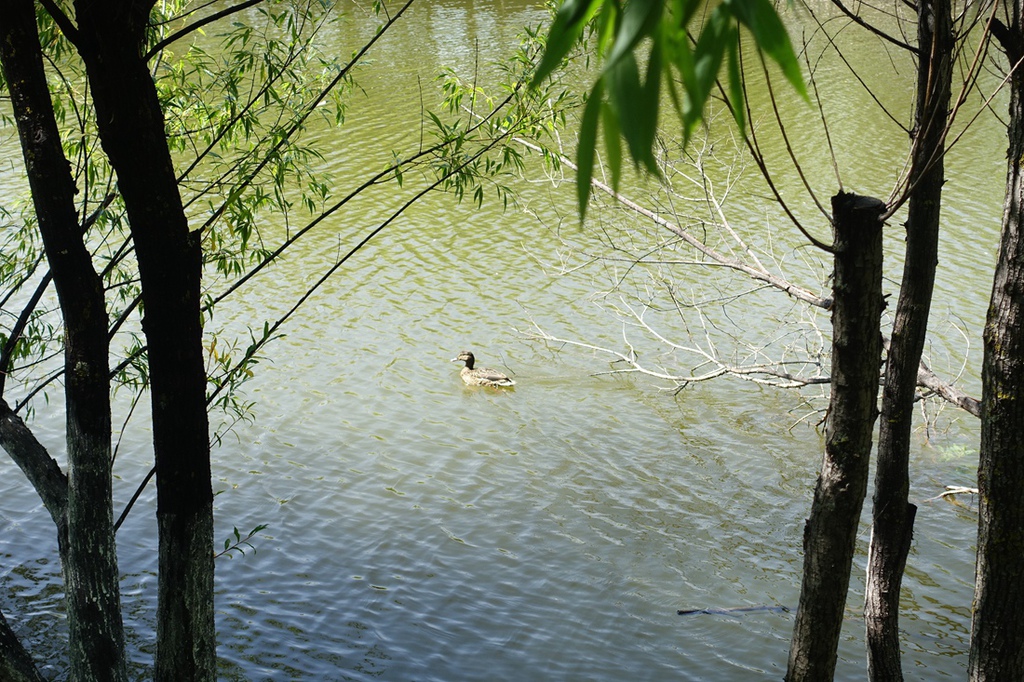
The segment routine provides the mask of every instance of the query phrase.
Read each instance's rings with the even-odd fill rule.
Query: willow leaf
[[[585,27],[601,4],[603,0],[567,0],[558,10],[548,35],[545,51],[531,82],[531,87],[535,87],[552,73],[561,63],[579,39]]]
[[[684,111],[684,129],[687,139],[696,126],[702,119],[704,107],[718,76],[726,47],[726,37],[729,32],[731,20],[729,9],[724,4],[716,8],[704,26],[693,50],[692,79],[683,81],[689,98]]]
[[[809,97],[804,84],[800,68],[787,32],[770,0],[725,0],[722,6],[729,8],[738,21],[749,29],[759,48],[778,64],[786,78],[802,97],[809,102]]]
[[[614,46],[608,57],[607,67],[614,67],[617,61],[632,51],[642,39],[653,35],[663,14],[663,0],[630,0],[623,8],[621,21]]]
[[[621,174],[622,153],[621,144],[621,133],[617,116],[612,108],[607,103],[603,103],[601,110],[607,164],[611,175],[612,187],[617,191]]]
[[[581,223],[585,217],[586,210],[589,199],[594,162],[597,133],[603,96],[603,84],[599,81],[590,95],[581,121],[577,154],[577,190],[578,206]]]
[[[744,92],[739,60],[739,34],[736,26],[731,26],[727,38],[728,52],[729,102],[733,115],[741,134],[745,133],[745,111]]]
[[[609,101],[617,114],[622,134],[626,140],[630,155],[637,165],[642,164],[652,173],[658,174],[657,164],[653,157],[652,148],[655,132],[651,122],[656,120],[657,100],[657,84],[650,88],[641,82],[638,65],[633,53],[627,53],[606,71],[602,80],[606,85]]]

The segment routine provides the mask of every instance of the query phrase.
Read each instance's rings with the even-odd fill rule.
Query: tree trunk
[[[1024,154],[1024,75],[1017,65],[1024,52],[1021,0],[1013,1],[1011,26],[1000,26],[997,32],[1015,70],[1011,80],[1008,132],[1009,142],[1007,185],[999,252],[984,333],[982,416],[978,485],[980,494],[978,547],[969,670],[971,681],[1024,680],[1024,561],[1024,389],[1024,205],[1024,178],[1021,171]]]
[[[898,620],[901,583],[911,542],[916,506],[909,503],[909,455],[916,387],[932,298],[938,253],[941,192],[944,179],[944,132],[949,110],[953,40],[950,0],[922,0],[918,4],[918,80],[914,154],[909,179],[911,189],[904,270],[887,359],[882,403],[865,602],[865,618],[868,652],[869,677],[873,682],[902,681]]]
[[[120,612],[119,579],[112,513],[110,386],[108,360],[108,324],[102,283],[93,266],[78,223],[74,203],[75,188],[54,116],[37,33],[34,3],[30,0],[8,0],[0,13],[0,52],[20,136],[37,219],[64,319],[66,419],[69,476],[66,512],[66,541],[60,543],[70,637],[71,678],[85,680],[127,680],[123,627]]]
[[[9,626],[4,616],[0,612],[0,680],[7,682],[44,682],[44,678],[39,672],[31,658]]]
[[[47,452],[18,415],[12,411],[6,401],[0,396],[0,445],[23,472],[36,491],[57,527],[61,537],[66,534],[66,510],[68,485],[67,478],[57,463]]]
[[[126,205],[139,267],[145,311],[143,325],[148,347],[156,467],[159,543],[159,564],[156,681],[214,680],[216,669],[213,593],[213,503],[200,303],[201,252],[199,236],[189,232],[165,135],[164,121],[155,86],[143,57],[145,29],[153,2],[76,0],[78,50],[84,59],[96,109],[100,139],[118,178],[118,186]]]
[[[804,568],[801,592],[786,678],[789,682],[829,680],[833,677],[860,515],[866,491],[874,421],[877,416],[878,371],[881,358],[880,316],[883,305],[881,290],[882,264],[882,225],[880,219],[885,204],[876,199],[839,192],[832,200],[835,251],[832,365],[832,387],[826,431],[825,451],[811,509],[804,531]]]
[[[0,445],[21,469],[39,496],[54,522],[57,529],[59,548],[62,564],[66,559],[67,533],[67,510],[68,480],[57,463],[37,440],[18,415],[13,412],[5,400],[0,396]],[[40,682],[42,678],[30,656],[9,626],[4,616],[0,612],[0,680],[15,682]],[[0,36],[4,28],[0,26]]]

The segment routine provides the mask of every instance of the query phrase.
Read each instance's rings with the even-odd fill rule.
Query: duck
[[[472,386],[510,387],[515,385],[515,381],[506,375],[496,370],[482,367],[474,367],[475,357],[471,351],[462,351],[457,357],[453,358],[451,362],[465,361],[465,365],[459,373],[465,384]]]

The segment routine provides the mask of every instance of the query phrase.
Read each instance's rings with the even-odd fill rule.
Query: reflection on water
[[[607,359],[528,342],[514,330],[538,324],[613,345],[621,331],[589,297],[594,286],[584,277],[552,277],[544,267],[558,261],[560,244],[525,214],[459,206],[439,195],[408,213],[313,299],[270,351],[248,393],[257,404],[257,423],[239,427],[214,454],[218,539],[266,523],[254,554],[217,561],[218,617],[222,678],[235,680],[708,679],[729,680],[780,678],[785,666],[793,614],[774,612],[679,617],[677,609],[797,604],[802,530],[820,457],[821,439],[794,411],[793,396],[726,381],[698,386],[673,396],[642,380],[592,375],[608,369]],[[513,44],[515,28],[541,18],[541,8],[512,4],[436,2],[419,6],[373,57],[384,71],[367,70],[361,80],[367,95],[353,103],[343,141],[324,152],[341,178],[353,168],[380,168],[388,158],[386,145],[412,139],[419,114],[417,76],[428,65],[447,63],[469,69],[478,61],[472,39],[489,50]],[[932,679],[964,675],[972,584],[974,519],[942,502],[921,503],[905,587],[903,627],[908,669],[919,667]],[[11,463],[0,460],[0,580],[5,612],[58,679],[63,654],[50,629],[61,624],[51,524]],[[151,498],[119,534],[125,608],[135,670],[144,671],[152,659],[156,553]],[[290,270],[332,262],[341,233],[382,220],[366,204],[338,219],[337,232],[298,248],[279,269],[217,315],[227,326],[276,316],[307,283]],[[944,459],[918,439],[912,494],[919,503],[949,482],[963,482],[963,458]],[[863,636],[858,614],[867,536],[864,530],[837,679],[863,679]],[[464,387],[450,358],[464,347],[476,352],[482,363],[514,371],[517,390],[505,393]],[[141,423],[121,447],[117,510],[149,468],[149,433]],[[36,423],[52,452],[61,452],[60,419],[47,412]],[[994,209],[965,201],[952,210],[967,224]],[[388,125],[385,143],[367,146],[364,134]],[[947,444],[970,443],[970,423],[960,441],[953,431]]]

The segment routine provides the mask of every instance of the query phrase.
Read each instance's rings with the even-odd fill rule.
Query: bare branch
[[[245,0],[244,2],[224,9],[194,22],[173,33],[157,43],[146,54],[143,61],[147,61],[171,44],[181,38],[223,18],[244,10],[263,1],[264,0]]]
[[[928,389],[949,402],[963,409],[974,416],[980,418],[981,414],[981,404],[979,400],[968,395],[959,389],[943,381],[929,369],[926,363],[922,361],[918,373],[918,386]]]
[[[940,499],[951,499],[955,502],[955,496],[963,494],[978,495],[980,491],[976,488],[960,486],[947,485],[942,493],[934,497],[926,499],[925,502],[929,502]]]
[[[0,351],[0,396],[3,395],[7,376],[11,368],[12,357],[26,325],[27,325],[39,302],[52,280],[52,273],[47,271],[37,286],[33,294],[25,305],[21,314],[12,328],[6,343]]]
[[[818,296],[806,289],[799,287],[764,269],[748,265],[737,259],[729,257],[710,247],[677,223],[667,220],[653,211],[642,206],[616,191],[610,186],[593,178],[592,186],[611,197],[622,206],[668,230],[711,260],[715,264],[739,271],[758,281],[762,281],[796,299],[825,310],[831,309],[832,299]],[[539,152],[543,151],[540,146],[519,137],[514,139],[522,145]],[[568,157],[560,156],[559,161],[563,165],[577,171],[577,167]],[[720,208],[718,202],[714,200],[713,205]]]
[[[691,384],[704,382],[724,376],[732,376],[761,385],[783,388],[796,388],[829,383],[829,378],[818,373],[803,377],[788,370],[791,366],[812,367],[819,371],[821,367],[809,360],[755,362],[747,364],[738,364],[725,361],[719,355],[710,334],[707,322],[698,308],[697,314],[701,317],[704,342],[687,345],[676,343],[661,335],[644,320],[646,310],[638,311],[625,303],[619,311],[630,321],[623,324],[622,334],[627,353],[603,346],[555,336],[545,331],[531,319],[533,331],[517,331],[527,338],[563,346],[568,345],[593,351],[613,357],[615,363],[621,363],[624,367],[595,373],[595,376],[619,374],[640,374],[673,383],[667,390],[679,391]],[[687,353],[695,358],[695,363],[690,372],[685,374],[670,371],[662,367],[653,367],[640,361],[639,355],[627,336],[627,330],[630,325],[640,328],[652,338],[673,350]],[[759,349],[751,349],[752,356],[761,356]]]
[[[848,9],[840,0],[831,0],[833,5],[854,22],[880,38],[896,46],[915,54],[919,54],[919,49],[884,32],[862,18],[857,14]]]
[[[627,352],[554,335],[534,324],[534,329],[523,335],[536,340],[581,348],[608,355],[625,366],[598,374],[639,374],[672,382],[674,391],[693,383],[697,383],[728,375],[761,384],[783,388],[797,388],[830,383],[829,377],[823,373],[821,357],[809,357],[798,360],[765,360],[764,349],[775,340],[756,348],[744,342],[755,362],[740,363],[725,361],[717,351],[701,306],[727,302],[719,298],[717,301],[706,300],[688,307],[695,310],[703,330],[703,343],[680,344],[658,332],[644,319],[647,309],[637,310],[626,302],[611,306],[623,320],[623,341]],[[699,177],[682,176],[705,192],[704,202],[720,222],[719,226],[756,265],[744,262],[708,245],[679,224],[678,220],[670,220],[622,195],[600,180],[592,180],[593,187],[613,198],[617,204],[667,230],[709,260],[649,259],[650,254],[627,259],[631,266],[638,264],[693,265],[704,267],[725,267],[742,273],[817,309],[829,310],[832,299],[821,297],[768,270],[748,245],[729,224],[721,203],[714,194],[713,186],[703,173],[697,161]],[[690,355],[695,361],[691,371],[685,374],[641,362],[634,346],[626,335],[627,326],[633,326],[664,347]],[[975,416],[980,416],[980,402],[938,376],[922,360],[918,374],[918,386]],[[826,347],[824,335],[812,324],[818,348]],[[794,373],[790,368],[795,365],[815,370],[810,376]],[[757,289],[731,294],[727,300],[733,300],[752,293]],[[517,138],[517,142],[531,149],[541,151],[536,144]],[[572,169],[576,168],[572,161],[562,155],[559,163]],[[680,312],[684,306],[670,289],[669,294]],[[609,259],[593,256],[588,262]],[[887,348],[889,340],[883,337],[883,343]]]

